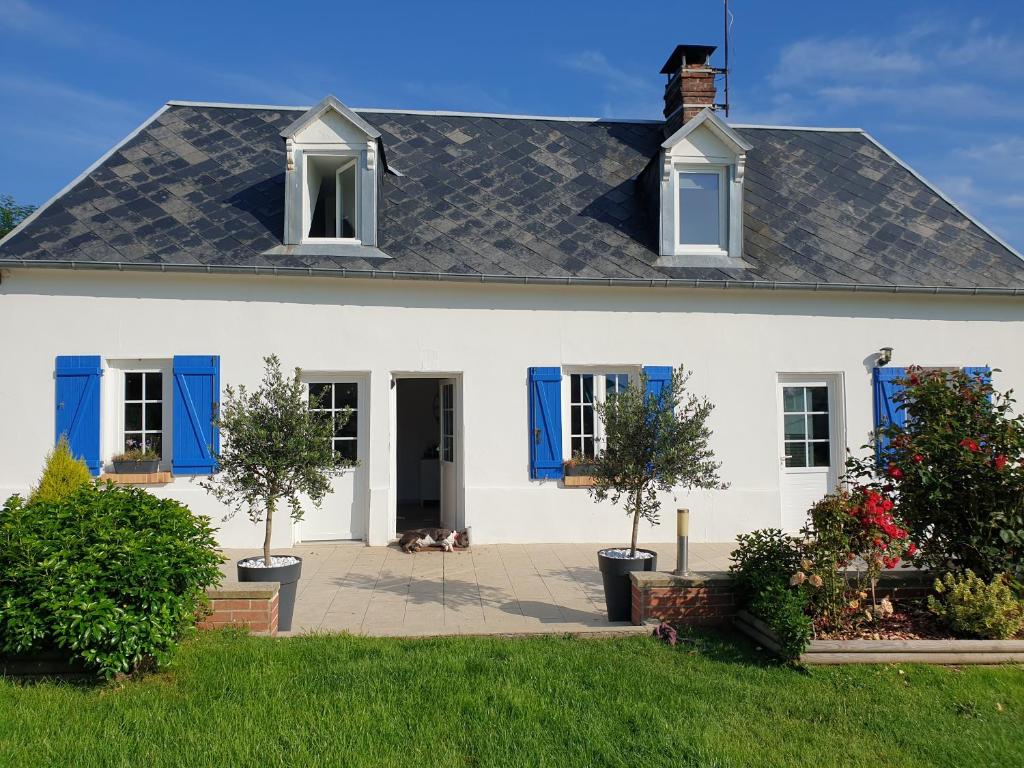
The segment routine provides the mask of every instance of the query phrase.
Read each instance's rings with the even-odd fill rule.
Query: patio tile
[[[292,635],[311,631],[348,632],[378,636],[421,636],[463,634],[532,634],[540,632],[630,632],[630,625],[610,624],[606,619],[602,581],[595,555],[601,544],[477,545],[466,551],[406,555],[396,547],[370,548],[355,544],[324,544],[302,545],[292,550],[274,550],[278,554],[293,553],[303,558],[303,575],[299,585]],[[726,570],[734,543],[691,544],[689,556],[691,570]],[[673,570],[675,563],[675,545],[660,544],[649,547],[658,551],[660,570]],[[229,561],[221,566],[228,583],[235,581],[234,560],[253,553],[249,550],[226,550]]]

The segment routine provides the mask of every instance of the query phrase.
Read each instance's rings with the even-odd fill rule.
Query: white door
[[[459,466],[458,458],[460,449],[458,442],[459,435],[456,396],[456,381],[452,379],[440,379],[439,384],[440,422],[439,450],[440,458],[440,512],[441,526],[453,529],[457,527],[458,472]]]
[[[312,409],[335,422],[335,428],[332,443],[334,450],[346,458],[358,461],[358,466],[346,470],[332,480],[332,492],[327,495],[318,509],[308,502],[303,505],[304,517],[298,525],[298,539],[305,542],[312,541],[364,539],[366,534],[366,444],[368,408],[366,379],[361,376],[328,375],[310,375],[307,380],[307,391]],[[350,414],[348,419],[343,418],[347,410]]]
[[[836,488],[843,459],[839,447],[843,444],[838,435],[837,386],[834,381],[824,378],[783,377],[778,386],[778,404],[780,417],[781,527],[785,532],[796,533],[805,524],[808,509],[817,501]]]

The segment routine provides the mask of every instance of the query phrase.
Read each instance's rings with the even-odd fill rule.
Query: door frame
[[[778,475],[780,524],[786,512],[783,508],[783,491],[786,474],[805,474],[814,468],[791,468],[787,471],[784,463],[785,451],[785,434],[783,409],[783,388],[788,385],[803,385],[824,384],[828,387],[829,397],[829,418],[831,465],[827,485],[830,490],[835,488],[839,483],[847,454],[846,415],[846,401],[843,372],[781,372],[776,374],[774,403],[776,411],[776,456]]]
[[[402,379],[437,379],[439,383],[443,380],[451,380],[454,384],[455,457],[456,495],[455,501],[456,527],[460,529],[465,528],[465,438],[463,400],[463,373],[455,371],[392,371],[390,375],[389,390],[389,421],[388,444],[389,457],[388,464],[388,521],[387,536],[389,541],[397,541],[397,511],[398,507],[397,478],[397,448],[398,438],[397,429],[398,381]],[[443,510],[444,498],[439,501]]]

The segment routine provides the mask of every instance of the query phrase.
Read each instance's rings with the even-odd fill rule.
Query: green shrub
[[[809,645],[813,634],[813,625],[811,617],[805,613],[806,597],[801,591],[790,589],[781,583],[769,584],[750,604],[751,612],[771,627],[779,640],[781,656],[788,661],[796,661]]]
[[[941,598],[930,596],[928,600],[929,609],[948,623],[955,632],[987,639],[1007,639],[1013,637],[1024,628],[1024,606],[1011,590],[1006,575],[995,576],[991,582],[987,583],[968,569],[961,577],[948,572],[942,580],[936,580],[934,588]]]
[[[157,498],[139,489],[86,484],[64,500],[27,504],[18,496],[11,497],[0,510],[0,654],[25,654],[56,647],[103,676],[127,673],[149,658],[163,664],[182,635],[190,628],[205,600],[204,589],[220,579],[214,536],[207,519],[195,516],[180,502]]]
[[[770,586],[787,584],[794,573],[799,570],[801,557],[796,541],[778,529],[761,529],[748,534],[742,534],[737,537],[739,547],[731,553],[733,563],[730,567],[731,575],[740,603],[746,605]]]
[[[79,487],[92,481],[92,476],[85,462],[73,456],[66,438],[62,437],[46,457],[43,472],[38,483],[30,493],[29,502],[33,503],[41,501],[54,502],[63,500],[79,489]]]

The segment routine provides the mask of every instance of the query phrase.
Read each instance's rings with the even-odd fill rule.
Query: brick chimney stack
[[[710,65],[710,58],[717,47],[701,45],[678,45],[672,53],[661,70],[668,78],[664,94],[665,137],[669,136],[706,107],[716,108],[716,91],[715,78],[719,71]]]

